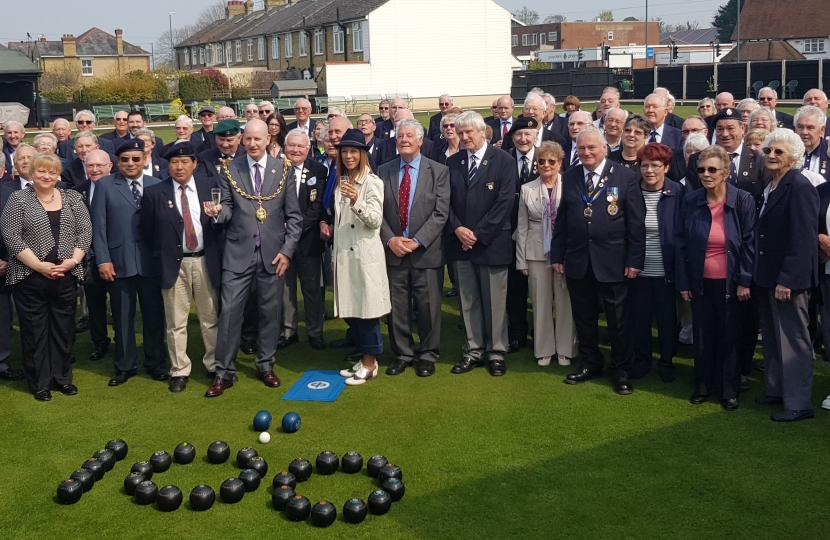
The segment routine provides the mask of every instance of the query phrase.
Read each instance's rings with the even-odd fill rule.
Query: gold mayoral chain
[[[262,203],[272,200],[280,194],[284,186],[289,168],[288,162],[284,160],[284,170],[278,187],[275,193],[269,196],[252,195],[242,190],[234,179],[230,173],[228,166],[232,158],[220,159],[225,173],[229,180],[231,187],[241,196],[249,200],[257,202],[259,206],[256,211],[256,217],[260,222],[264,222],[267,217],[267,211],[263,208]]]

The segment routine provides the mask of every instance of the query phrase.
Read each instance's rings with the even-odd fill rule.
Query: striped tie
[[[470,159],[470,165],[468,183],[472,182],[477,172],[476,156],[471,154]]]
[[[570,164],[571,167],[573,167],[577,166],[580,162],[580,160],[577,152],[574,152],[573,158]]]

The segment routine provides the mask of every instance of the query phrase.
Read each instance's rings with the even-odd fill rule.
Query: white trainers
[[[830,396],[829,396],[822,402],[821,407],[821,408],[826,410],[830,410]]]
[[[551,362],[551,356],[546,356],[541,358],[537,359],[537,364],[540,366],[549,366]]]
[[[358,370],[362,368],[363,364],[362,363],[362,359],[355,364],[355,365],[348,369],[341,370],[340,375],[347,378],[352,377]]]
[[[354,375],[345,381],[345,384],[349,386],[356,386],[364,384],[369,380],[375,379],[378,375],[378,367],[377,362],[374,370],[370,371],[361,364],[360,368],[353,374]]]
[[[571,366],[571,359],[562,355],[558,355],[558,364],[561,366]]]

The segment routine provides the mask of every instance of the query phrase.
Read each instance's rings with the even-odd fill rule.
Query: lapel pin
[[[484,160],[483,159],[482,166],[486,166],[488,162],[486,161],[488,160]]]
[[[487,183],[486,185],[489,190],[493,190],[494,188],[494,183],[490,182],[491,183]]]
[[[160,171],[160,169],[159,165],[155,165],[154,168],[155,171],[158,172]]]
[[[743,176],[746,176],[744,177],[748,176],[748,172],[746,171],[744,171],[743,174]]]
[[[465,164],[465,160],[462,160],[461,163],[463,166]]]
[[[170,209],[174,208],[174,205],[172,201],[168,200],[168,206]]]
[[[272,168],[271,173],[274,174],[276,173],[275,169],[273,169]]]

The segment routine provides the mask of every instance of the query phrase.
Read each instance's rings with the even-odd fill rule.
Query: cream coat
[[[383,181],[370,172],[356,182],[358,197],[354,205],[350,207],[350,200],[341,196],[339,188],[334,188],[335,219],[333,249],[334,283],[334,316],[344,318],[374,319],[390,313],[391,306],[384,250],[380,236],[380,230],[383,220]]]
[[[516,270],[528,270],[528,261],[546,261],[541,220],[543,216],[543,201],[539,190],[543,181],[539,178],[522,186],[519,204],[518,223],[516,233]],[[562,180],[560,174],[554,193],[556,208],[560,205],[562,190]]]

